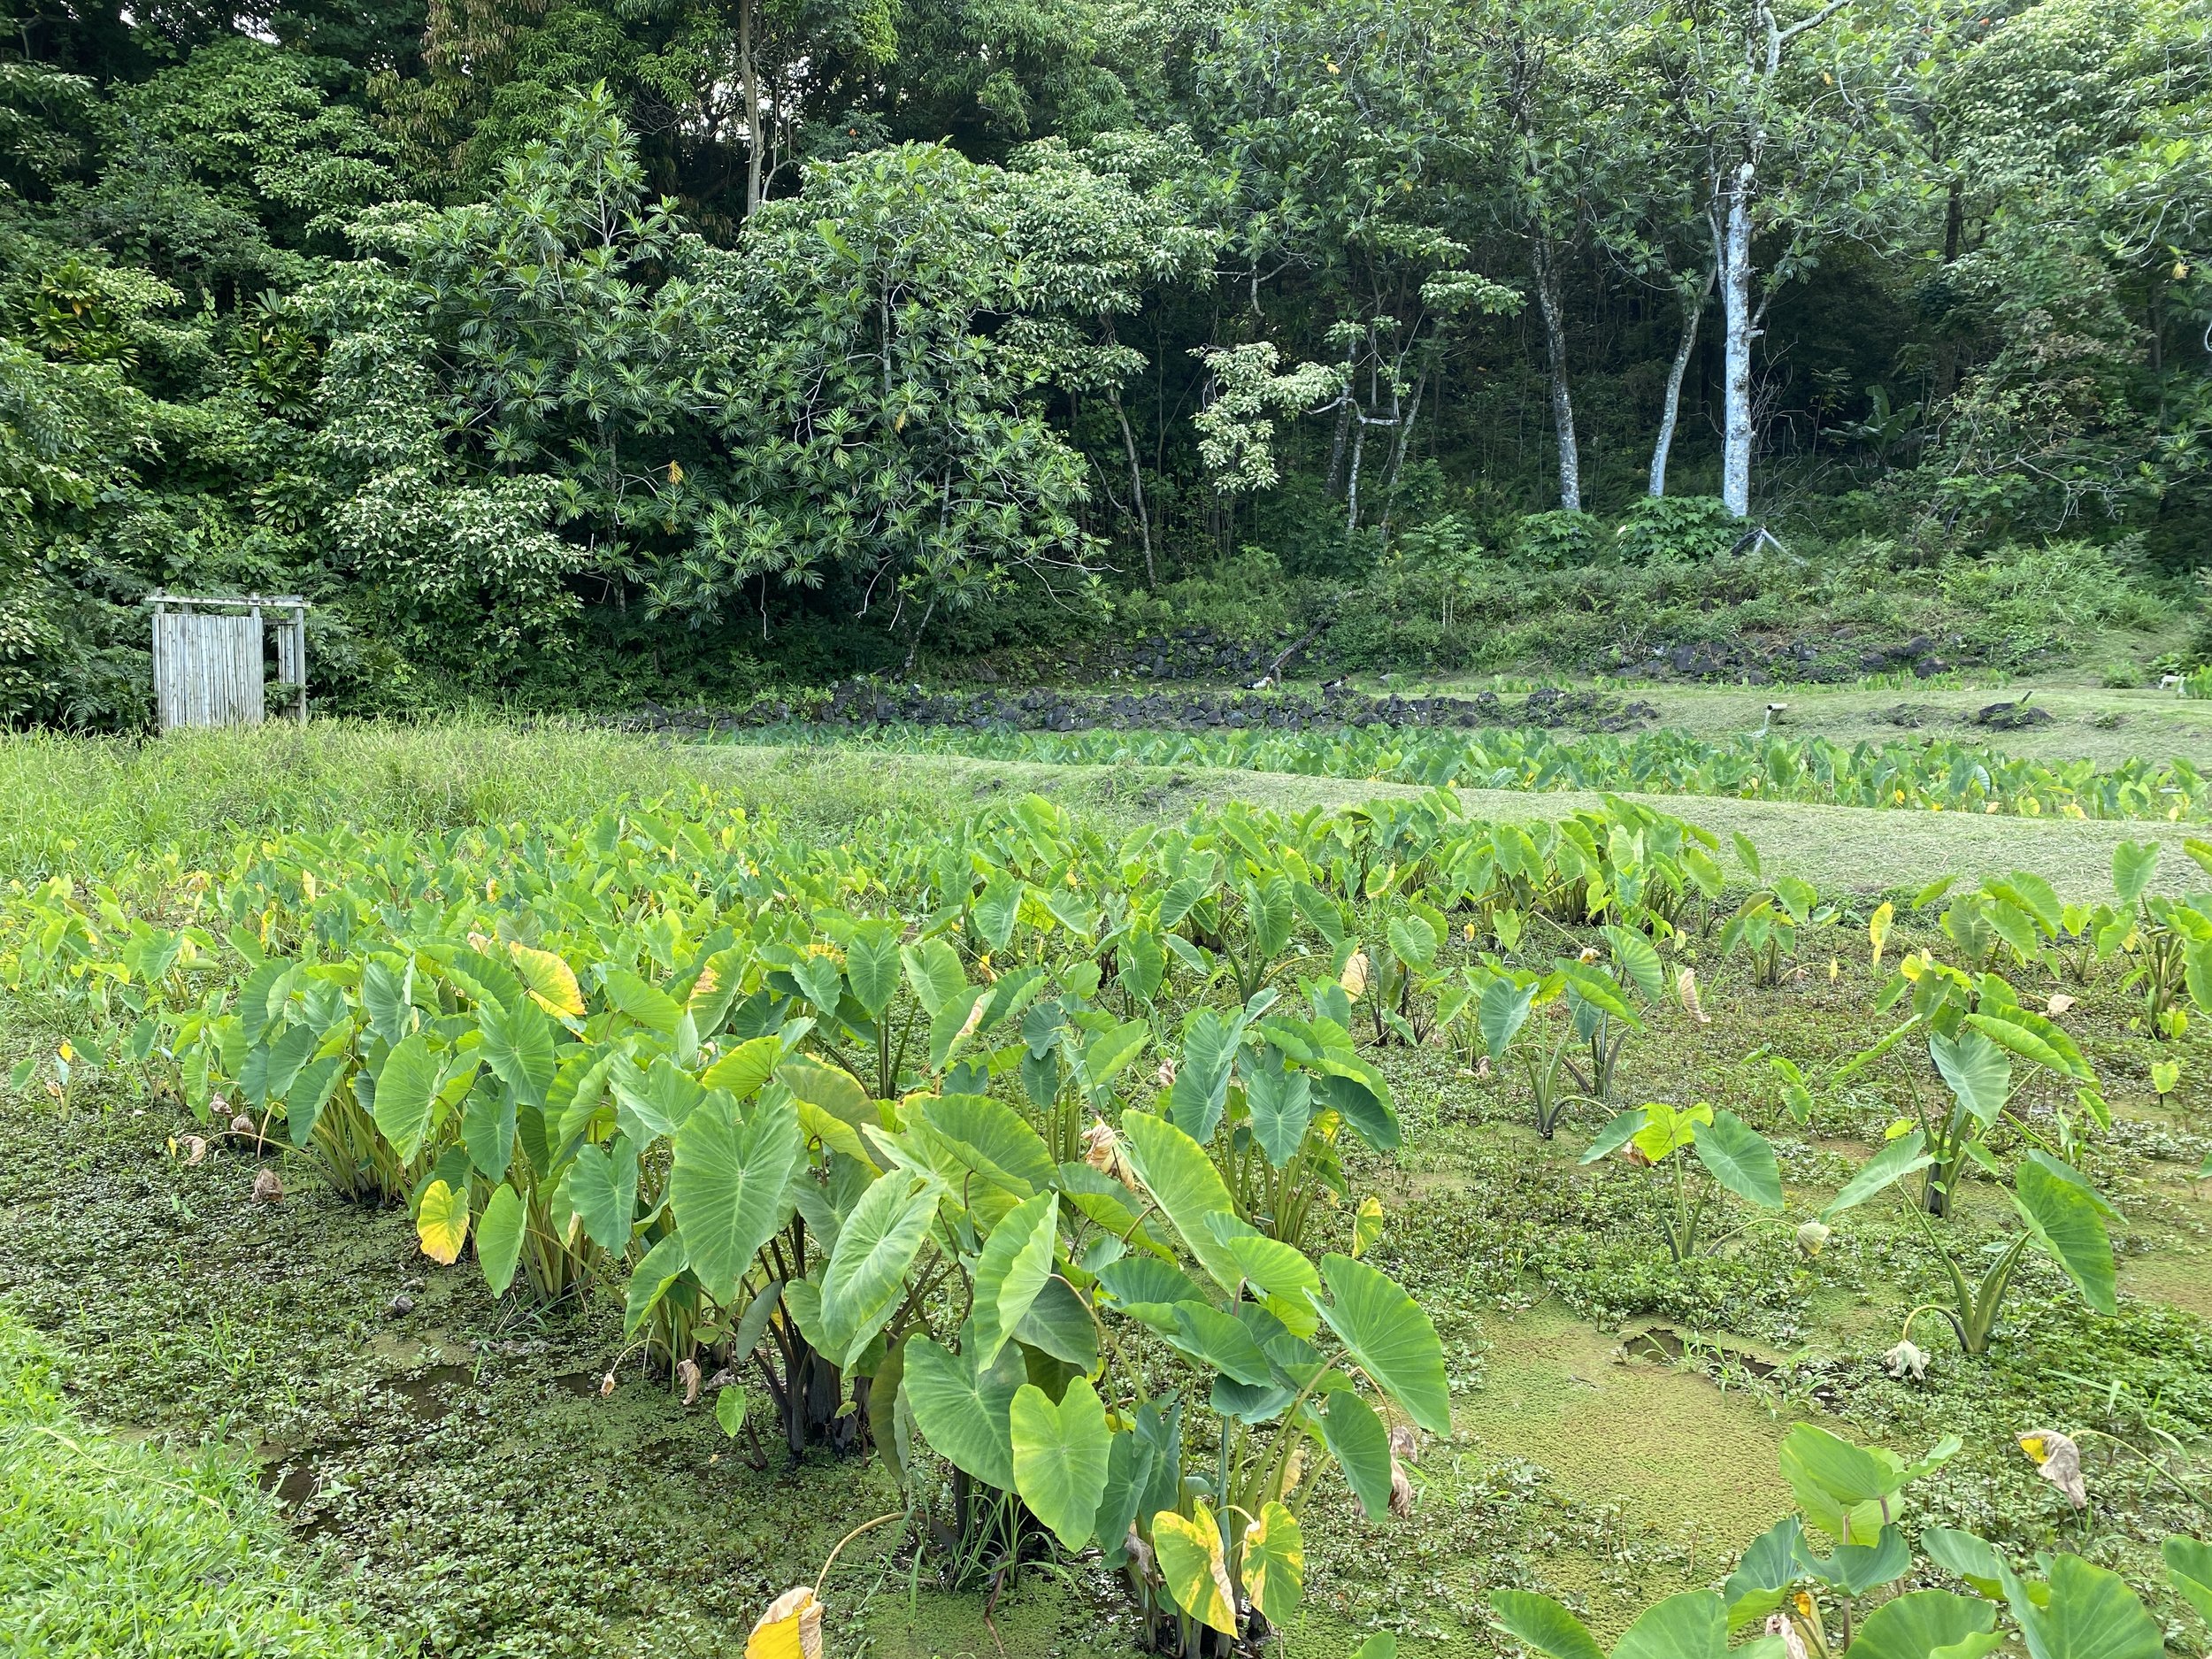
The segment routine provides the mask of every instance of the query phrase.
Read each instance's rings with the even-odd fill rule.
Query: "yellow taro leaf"
[[[1226,1571],[1219,1527],[1207,1504],[1199,1500],[1194,1518],[1187,1519],[1174,1511],[1162,1510],[1153,1517],[1152,1530],[1157,1563],[1170,1596],[1181,1609],[1207,1626],[1233,1637],[1236,1633],[1233,1596]]]
[[[810,1587],[803,1586],[784,1594],[771,1603],[749,1635],[743,1659],[821,1659],[824,1609]]]
[[[1381,1239],[1384,1222],[1384,1212],[1379,1198],[1371,1194],[1363,1200],[1355,1219],[1351,1254],[1356,1260]]]
[[[1878,971],[1882,959],[1886,938],[1894,913],[1893,903],[1885,901],[1873,913],[1869,924],[1869,935],[1871,950],[1871,966]]]
[[[424,1193],[417,1217],[417,1229],[424,1253],[440,1264],[449,1265],[456,1262],[466,1240],[470,1220],[469,1198],[465,1189],[457,1193],[442,1179],[434,1181]]]
[[[581,1018],[585,1013],[585,1004],[576,974],[562,958],[553,953],[511,942],[509,951],[528,995],[546,1011],[557,1017]]]
[[[1300,1530],[1294,1518],[1280,1502],[1269,1502],[1263,1506],[1259,1517],[1248,1527],[1242,1541],[1242,1578],[1249,1599],[1275,1627],[1286,1627],[1302,1600],[1305,1560]]]

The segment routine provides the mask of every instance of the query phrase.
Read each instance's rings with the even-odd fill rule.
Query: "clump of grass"
[[[280,1654],[296,1659],[358,1659],[387,1650],[311,1604],[311,1587],[281,1560],[281,1529],[244,1465],[212,1454],[196,1463],[181,1463],[151,1448],[126,1445],[89,1431],[64,1406],[56,1380],[57,1356],[19,1321],[0,1310],[0,1652],[50,1659],[122,1659],[132,1655],[219,1659]]]

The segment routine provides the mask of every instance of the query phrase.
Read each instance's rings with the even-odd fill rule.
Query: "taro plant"
[[[1899,1524],[1907,1508],[1903,1489],[1956,1455],[1962,1442],[1948,1435],[1924,1456],[1910,1463],[1885,1448],[1863,1448],[1815,1425],[1800,1423],[1785,1439],[1779,1452],[1780,1466],[1801,1512],[1786,1518],[1752,1545],[1722,1591],[1732,1626],[1777,1617],[1812,1651],[1827,1647],[1827,1624],[1819,1594],[1825,1593],[1840,1616],[1841,1648],[1853,1645],[1858,1605],[1865,1596],[1903,1578],[1911,1567],[1910,1555]],[[1829,1552],[1822,1555],[1814,1535],[1826,1539]],[[1818,1591],[1798,1592],[1809,1579]]]
[[[2024,1136],[2039,1133],[2017,1102],[2027,1084],[2049,1079],[2072,1089],[2074,1102],[2095,1122],[2109,1121],[2093,1070],[2070,1036],[2050,1018],[2021,1007],[2010,984],[1993,973],[1972,976],[1917,955],[1905,959],[1885,1003],[1910,987],[1911,1017],[1840,1068],[1834,1080],[1843,1082],[1898,1048],[1909,1034],[1924,1029],[1927,1053],[1949,1097],[1931,1107],[1916,1072],[1907,1070],[1915,1119],[1929,1158],[1921,1184],[1922,1204],[1931,1215],[1947,1216],[1968,1165],[1994,1169],[1986,1141],[2001,1119]],[[2072,1136],[2072,1121],[2062,1110],[2054,1115],[2062,1138]],[[2015,1059],[2028,1062],[2028,1079],[2016,1083]],[[2070,1151],[2070,1141],[2062,1141],[2061,1153]]]
[[[1640,1615],[1612,1651],[1612,1659],[1793,1659],[1849,1653],[1862,1659],[1985,1659],[2017,1643],[2030,1659],[2162,1659],[2165,1632],[2118,1575],[2072,1555],[2038,1555],[2039,1578],[2020,1575],[1987,1542],[1972,1533],[1933,1525],[1922,1530],[1921,1543],[1932,1564],[1963,1582],[1972,1594],[1935,1586],[1892,1594],[1859,1618],[1860,1600],[1916,1572],[1916,1563],[1896,1521],[1901,1488],[1959,1450],[1952,1438],[1911,1465],[1879,1448],[1861,1448],[1801,1424],[1785,1441],[1782,1463],[1806,1516],[1789,1517],[1754,1542],[1720,1592],[1694,1591],[1666,1598]],[[1563,1603],[1530,1591],[1502,1589],[1488,1599],[1496,1623],[1509,1636],[1551,1659],[1607,1659],[1586,1625]],[[2175,1538],[2163,1547],[2168,1575],[2185,1599],[2212,1618],[2212,1591],[2201,1576],[2212,1555],[2192,1540]],[[1816,1531],[1833,1540],[1824,1555],[1813,1540]],[[1750,1640],[1732,1646],[1735,1632],[1755,1631]]]
[[[1303,1552],[1298,1515],[1325,1471],[1337,1470],[1371,1516],[1390,1508],[1413,1432],[1450,1432],[1443,1353],[1432,1325],[1403,1291],[1364,1262],[1344,1255],[1314,1259],[1245,1221],[1207,1149],[1167,1118],[1134,1111],[1094,1141],[1087,1162],[1054,1166],[1019,1116],[977,1096],[960,1106],[960,1133],[939,1125],[932,1103],[872,1138],[901,1170],[933,1178],[938,1210],[972,1294],[956,1304],[916,1302],[915,1323],[875,1366],[868,1414],[911,1492],[921,1490],[924,1446],[952,1467],[955,1510],[946,1537],[987,1540],[977,1561],[1006,1566],[1046,1537],[1070,1551],[1097,1542],[1109,1564],[1126,1571],[1159,1645],[1185,1655],[1224,1654],[1290,1620],[1302,1600]],[[1190,1369],[1171,1378],[1141,1353],[1140,1330]]]
[[[1780,1210],[1784,1202],[1778,1161],[1770,1145],[1737,1115],[1701,1102],[1682,1110],[1665,1102],[1654,1102],[1620,1113],[1593,1142],[1579,1161],[1586,1165],[1619,1153],[1644,1172],[1654,1200],[1655,1221],[1676,1263],[1714,1250],[1741,1231],[1740,1227],[1716,1235],[1710,1230],[1723,1216],[1726,1194],[1732,1194],[1762,1210]],[[1702,1170],[1702,1178],[1691,1174],[1693,1161]]]
[[[1742,903],[1724,927],[1718,943],[1723,956],[1743,952],[1751,959],[1754,984],[1764,987],[1778,987],[1796,965],[1797,956],[1809,935],[1835,925],[1839,913],[1833,905],[1821,905],[1816,888],[1798,877],[1784,876],[1767,882],[1756,848],[1740,833],[1734,839],[1739,856],[1759,886]]]
[[[2108,1316],[2116,1311],[2116,1271],[2107,1224],[2112,1208],[2077,1170],[2039,1148],[2031,1148],[2017,1164],[2008,1194],[2018,1225],[1986,1264],[1970,1273],[1975,1256],[1958,1241],[1937,1232],[1921,1203],[1907,1198],[1901,1206],[1943,1268],[1949,1294],[1946,1301],[1916,1307],[1907,1314],[1899,1340],[1909,1343],[1913,1324],[1923,1313],[1939,1313],[1950,1324],[1964,1354],[1976,1357],[1985,1352],[2001,1306],[2026,1253],[2039,1249],[2062,1268],[2089,1307]],[[1823,1213],[1824,1222],[1832,1219],[1933,1164],[1924,1131],[1914,1127],[1890,1141],[1840,1191]]]

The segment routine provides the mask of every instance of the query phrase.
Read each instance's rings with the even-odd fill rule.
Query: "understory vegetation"
[[[2094,891],[2062,893],[2032,870],[1888,893],[1771,869],[1758,846],[1619,799],[1551,821],[1483,822],[1445,789],[1287,810],[1225,801],[1115,819],[938,768],[854,789],[871,757],[795,755],[782,772],[676,773],[715,758],[595,733],[453,732],[450,774],[420,735],[315,728],[241,744],[267,782],[216,818],[154,817],[119,857],[58,832],[120,826],[166,764],[50,739],[9,745],[23,818],[1,904],[8,1307],[65,1345],[81,1410],[218,1456],[251,1455],[357,1625],[408,1651],[687,1654],[825,1628],[833,1650],[1225,1653],[1268,1642],[1311,1655],[1534,1649],[1573,1659],[1616,1640],[1719,1659],[1731,1640],[1925,1658],[2019,1634],[2052,1659],[2203,1643],[2212,1349],[2204,1286],[2203,1022],[2212,986],[2211,846],[2122,840]],[[24,786],[79,756],[75,790]],[[626,768],[647,796],[595,800]]]

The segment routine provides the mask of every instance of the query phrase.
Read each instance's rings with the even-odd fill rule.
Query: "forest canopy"
[[[1772,545],[1819,571],[2019,569],[2060,547],[2085,587],[2184,579],[2212,563],[2211,7],[2202,0],[2052,0],[1991,8],[1865,0],[306,0],[254,11],[12,0],[0,42],[0,720],[128,726],[143,720],[149,592],[302,592],[313,600],[318,694],[364,710],[425,707],[483,693],[565,703],[702,695],[1194,619],[1298,624],[1297,605],[1405,618],[1399,647],[1468,661],[1486,572],[1586,572],[1751,559]]]

